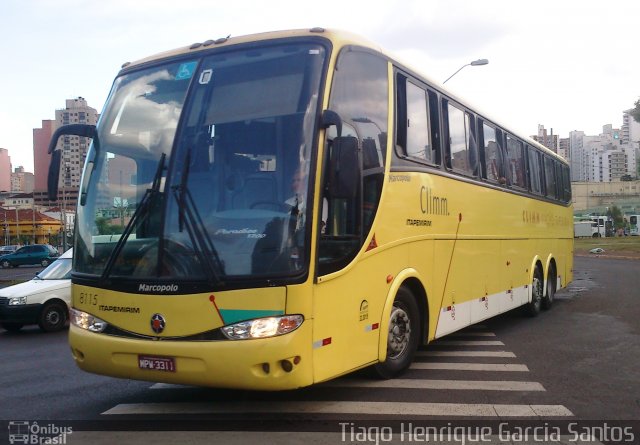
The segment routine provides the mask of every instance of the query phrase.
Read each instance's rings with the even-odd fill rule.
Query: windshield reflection
[[[62,258],[55,261],[42,271],[37,274],[37,278],[44,280],[57,280],[70,279],[72,270],[72,258]]]
[[[76,272],[100,276],[108,264],[108,277],[165,278],[215,282],[242,277],[280,277],[300,275],[308,266],[308,256],[310,207],[309,180],[321,75],[325,60],[322,46],[305,43],[273,46],[208,56],[202,60],[178,62],[125,75],[116,81],[98,127],[100,150],[92,147],[88,156],[93,170],[82,180],[87,182],[87,202],[79,207],[76,243]],[[131,222],[144,196],[148,196],[144,211]],[[158,171],[159,159],[165,153],[168,159],[166,166]],[[126,228],[127,236],[114,251]],[[156,191],[149,196],[152,182]]]

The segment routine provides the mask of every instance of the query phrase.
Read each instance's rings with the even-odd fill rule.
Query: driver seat
[[[279,202],[277,192],[277,185],[275,177],[270,173],[257,173],[251,174],[244,178],[242,187],[233,194],[232,199],[232,205],[234,209],[245,209],[250,208],[257,203],[262,202]]]

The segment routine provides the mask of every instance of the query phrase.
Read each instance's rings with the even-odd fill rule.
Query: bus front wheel
[[[411,364],[418,345],[420,333],[420,317],[418,307],[415,299],[411,291],[405,287],[401,287],[396,295],[391,312],[387,340],[387,353],[386,360],[374,366],[375,371],[378,376],[385,379],[396,377],[405,371]]]

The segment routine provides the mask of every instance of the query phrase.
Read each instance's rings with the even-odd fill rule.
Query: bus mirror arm
[[[327,109],[323,111],[321,119],[322,128],[326,129],[332,126],[336,126],[337,133],[337,137],[342,137],[342,120],[338,113],[332,110]]]
[[[49,143],[48,152],[52,157],[49,167],[47,183],[48,189],[48,197],[50,201],[56,201],[58,192],[58,183],[59,179],[62,154],[62,150],[55,150],[59,139],[62,135],[72,135],[92,138],[97,149],[97,133],[95,125],[81,124],[70,124],[58,128],[53,134]]]

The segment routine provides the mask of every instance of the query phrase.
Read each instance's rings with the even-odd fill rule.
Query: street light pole
[[[489,63],[488,59],[478,59],[474,61],[473,61],[462,66],[455,72],[444,81],[443,84],[445,83],[453,77],[464,68],[467,66],[475,66],[486,65]]]

